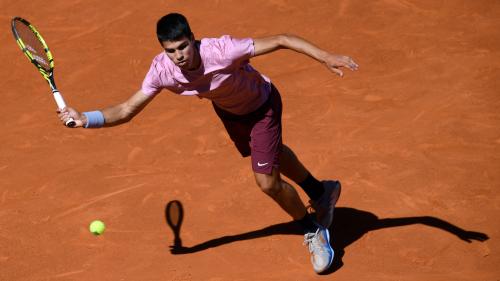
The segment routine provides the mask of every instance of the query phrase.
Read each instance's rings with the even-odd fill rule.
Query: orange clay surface
[[[0,0],[0,73],[2,103],[0,121],[0,281],[91,280],[197,280],[218,281],[241,280],[412,280],[416,281],[467,280],[497,281],[500,277],[500,192],[500,1],[469,1],[411,0],[347,1],[112,1],[90,0],[80,1]],[[340,179],[344,186],[331,233],[337,259],[328,274],[320,277],[313,272],[301,233],[286,214],[256,186],[248,159],[240,158],[207,100],[176,96],[164,90],[133,122],[101,130],[67,129],[59,123],[47,84],[17,48],[10,30],[10,18],[21,15],[34,23],[45,37],[55,56],[57,83],[68,104],[80,110],[93,110],[122,102],[138,89],[154,55],[162,51],[155,37],[156,20],[172,10],[186,14],[197,38],[231,34],[236,37],[257,37],[282,33],[295,33],[332,52],[353,56],[361,69],[338,78],[319,63],[300,54],[285,50],[253,59],[251,64],[274,81],[284,100],[284,140],[318,179]],[[180,236],[185,251],[170,253],[174,237],[163,216],[165,207],[170,200],[181,200],[185,211]],[[87,227],[95,219],[103,220],[108,226],[103,236],[92,236]],[[486,234],[491,238],[483,242],[476,241]],[[301,199],[308,199],[300,189]]]

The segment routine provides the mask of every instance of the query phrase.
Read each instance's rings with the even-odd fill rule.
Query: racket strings
[[[51,70],[50,59],[47,55],[46,49],[33,30],[28,26],[23,23],[18,21],[15,25],[15,28],[19,37],[23,43],[26,50],[30,54],[32,59],[34,59],[44,70],[49,71]]]

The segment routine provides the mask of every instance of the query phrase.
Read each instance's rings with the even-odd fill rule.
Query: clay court
[[[218,281],[241,280],[351,280],[390,281],[500,280],[500,193],[500,1],[437,0],[245,1],[64,1],[0,0],[2,112],[0,118],[0,275],[1,281],[90,280],[197,280]],[[83,111],[99,109],[122,102],[138,90],[154,56],[162,51],[155,36],[156,20],[171,11],[186,14],[197,39],[231,34],[235,37],[258,37],[282,33],[297,34],[332,52],[352,56],[361,67],[357,72],[346,71],[342,79],[314,60],[287,50],[255,58],[250,62],[279,88],[283,99],[283,139],[319,179],[341,179],[343,187],[331,231],[336,256],[331,270],[321,277],[313,272],[300,230],[283,211],[256,186],[248,159],[241,159],[207,100],[177,96],[164,90],[133,122],[107,129],[69,129],[60,124],[48,85],[21,53],[12,36],[9,22],[14,15],[27,18],[41,31],[54,55],[56,82],[69,105]],[[180,233],[184,251],[171,251],[174,237],[165,220],[165,205],[178,199],[184,206],[184,219]],[[94,219],[102,219],[108,227],[102,236],[93,236],[87,227]],[[299,189],[302,200],[307,196]]]

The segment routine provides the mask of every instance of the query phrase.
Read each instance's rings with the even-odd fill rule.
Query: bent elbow
[[[289,33],[284,33],[277,36],[278,44],[281,48],[290,48],[293,44],[294,39],[298,37],[297,36],[293,34]]]
[[[286,47],[288,45],[289,39],[292,35],[287,33],[285,33],[277,35],[277,45],[281,47]]]

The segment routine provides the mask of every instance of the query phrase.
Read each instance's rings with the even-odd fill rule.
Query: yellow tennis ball
[[[105,230],[105,225],[102,221],[98,220],[96,220],[92,222],[89,227],[90,232],[95,235],[101,235]]]

